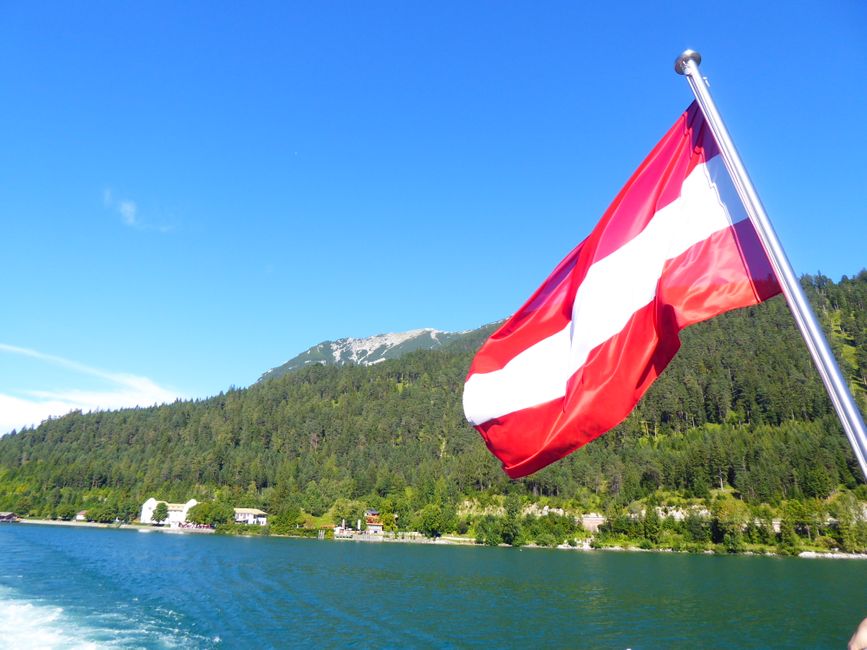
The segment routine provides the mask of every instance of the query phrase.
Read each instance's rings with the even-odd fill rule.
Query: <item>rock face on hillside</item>
[[[335,365],[339,366],[348,364],[370,366],[389,359],[396,359],[407,353],[419,350],[437,349],[475,333],[477,329],[463,332],[447,332],[429,328],[424,328],[401,333],[381,334],[364,338],[344,338],[334,341],[325,341],[312,347],[283,364],[264,373],[259,381],[272,379],[311,364]]]

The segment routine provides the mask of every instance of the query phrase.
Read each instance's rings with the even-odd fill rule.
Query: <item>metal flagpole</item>
[[[675,71],[686,76],[701,109],[712,131],[727,169],[750,219],[754,226],[774,269],[783,292],[809,350],[860,465],[863,474],[867,479],[867,433],[864,422],[808,301],[799,283],[742,162],[711,97],[706,83],[699,73],[700,53],[687,49],[675,61]]]

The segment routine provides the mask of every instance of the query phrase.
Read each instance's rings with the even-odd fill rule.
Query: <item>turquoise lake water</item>
[[[867,561],[487,548],[208,536],[16,524],[0,525],[0,648],[292,648],[296,647],[559,648],[843,648],[858,621],[867,614]]]

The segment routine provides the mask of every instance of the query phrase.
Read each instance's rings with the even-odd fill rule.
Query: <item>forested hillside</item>
[[[763,305],[734,312],[685,330],[681,352],[625,423],[557,464],[518,482],[509,481],[461,413],[461,389],[473,353],[491,328],[436,351],[422,351],[369,367],[310,367],[211,398],[151,408],[89,414],[74,413],[0,439],[0,509],[46,517],[84,507],[98,508],[122,518],[132,516],[148,496],[176,500],[216,498],[277,513],[293,510],[321,516],[338,502],[368,505],[398,515],[404,525],[431,503],[452,510],[466,500],[510,493],[565,503],[578,510],[622,508],[636,500],[671,494],[704,500],[721,489],[749,505],[778,506],[786,500],[824,499],[836,491],[856,488],[863,480],[783,299],[778,297]],[[837,284],[821,276],[802,280],[864,411],[867,399],[867,271]]]

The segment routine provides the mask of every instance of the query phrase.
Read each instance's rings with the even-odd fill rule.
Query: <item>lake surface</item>
[[[867,614],[867,561],[516,549],[230,537],[16,524],[0,525],[0,648],[265,648],[299,647],[540,648],[843,648],[858,621]]]

